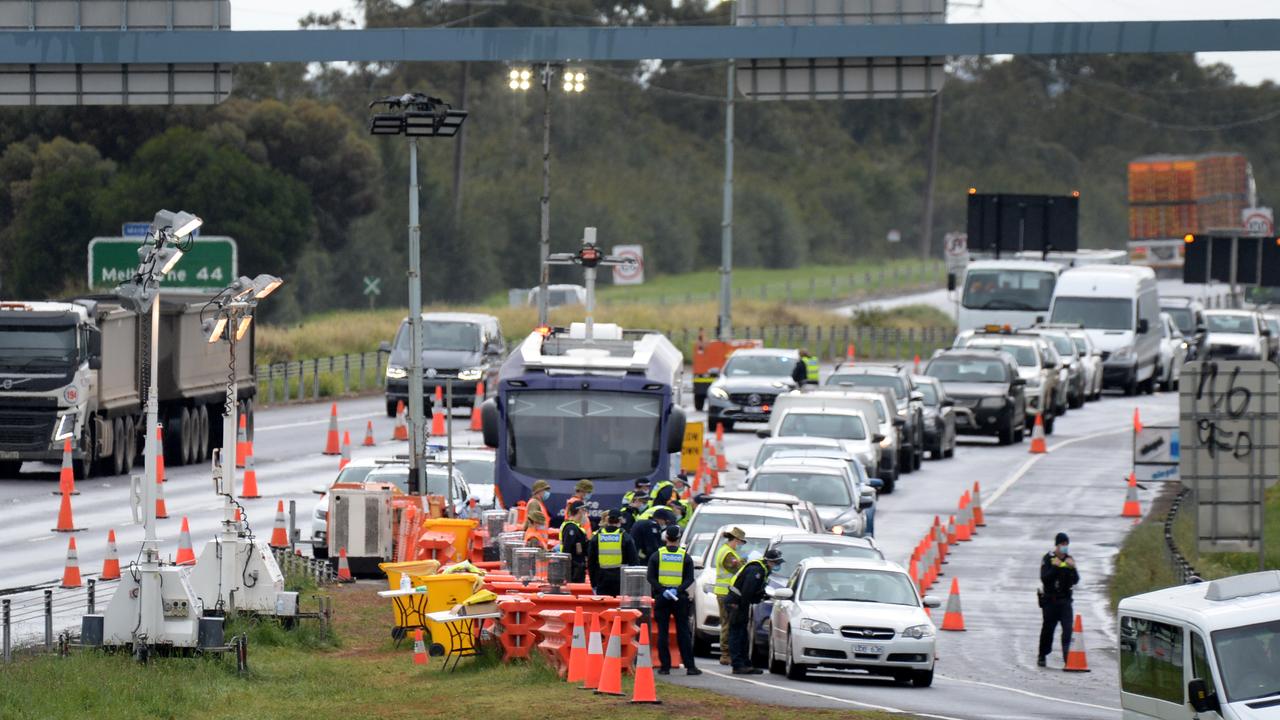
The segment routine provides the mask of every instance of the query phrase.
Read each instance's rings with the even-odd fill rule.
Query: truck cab
[[[966,267],[961,287],[961,294],[957,322],[957,331],[980,328],[990,324],[1020,327],[1029,326],[1046,318],[1049,312],[1058,278],[1066,267],[1062,263],[1025,259],[976,260]]]
[[[1280,717],[1280,571],[1272,570],[1159,590],[1123,599],[1118,607],[1121,702],[1125,718],[1158,718],[1162,720],[1238,720]]]

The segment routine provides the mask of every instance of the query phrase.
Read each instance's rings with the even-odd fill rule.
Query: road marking
[[[754,680],[722,673],[714,670],[705,670],[704,672],[727,679],[754,685],[771,690],[779,690],[801,695],[818,698],[833,702],[886,712],[911,715],[936,720],[962,720],[964,719],[948,716],[914,712],[897,708],[866,703],[835,696]]]
[[[330,422],[330,417],[325,419],[267,426],[255,426],[254,430],[255,434],[258,432],[270,431],[295,428],[316,425],[323,425]],[[366,419],[380,416],[386,414],[381,412],[374,412],[356,415],[346,416],[347,419]]]
[[[1121,708],[1100,705],[1040,694],[1021,689],[979,681],[963,679],[942,675],[936,675],[950,681],[998,689],[1039,699],[1114,712],[1120,712]]]
[[[40,535],[42,536],[37,536],[27,539],[27,542],[33,543],[51,539],[55,537],[54,535]]]

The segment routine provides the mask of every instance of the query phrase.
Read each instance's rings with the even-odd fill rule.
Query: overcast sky
[[[951,22],[998,22],[1177,19],[1236,19],[1280,17],[1280,0],[1217,0],[1211,3],[1200,0],[1129,0],[952,0],[950,14]],[[354,3],[347,0],[274,0],[250,3],[233,1],[232,26],[236,30],[297,28],[297,20],[310,12],[326,13],[341,9],[354,13]],[[1225,62],[1233,66],[1242,81],[1254,84],[1267,79],[1280,83],[1280,52],[1260,53],[1201,53],[1202,61]]]

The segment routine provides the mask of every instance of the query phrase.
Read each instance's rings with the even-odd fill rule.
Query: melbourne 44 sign
[[[211,290],[223,288],[238,277],[238,256],[236,241],[230,237],[204,236],[194,240],[191,249],[185,253],[173,271],[164,276],[162,285],[167,288],[177,288]],[[98,237],[90,241],[88,256],[88,285],[93,290],[109,289],[132,278],[138,265],[137,251],[143,239],[139,237]]]

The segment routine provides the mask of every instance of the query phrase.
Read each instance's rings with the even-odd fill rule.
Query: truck
[[[1244,154],[1215,152],[1196,155],[1150,155],[1133,159],[1128,166],[1129,238],[1128,247],[1131,263],[1151,267],[1162,277],[1178,277],[1184,263],[1184,236],[1212,230],[1244,230],[1247,211],[1257,205],[1257,191],[1251,166]]]
[[[496,449],[495,483],[501,503],[507,508],[529,498],[534,481],[546,480],[553,496],[545,502],[548,508],[563,508],[579,479],[591,479],[595,489],[587,504],[589,514],[597,518],[601,509],[621,507],[623,494],[633,489],[635,480],[643,478],[655,484],[672,476],[671,455],[681,451],[686,419],[682,406],[683,356],[667,337],[653,330],[626,330],[614,323],[573,323],[567,328],[542,327],[531,332],[508,357],[499,373],[496,397],[484,402],[481,413],[484,444]]]
[[[63,301],[0,301],[0,477],[16,478],[26,461],[60,462],[65,441],[70,440],[72,464],[77,477],[127,474],[142,452],[147,378],[148,319],[126,308],[114,295],[90,295]],[[165,292],[160,297],[160,327],[157,381],[160,424],[164,431],[164,459],[170,467],[204,461],[222,441],[222,412],[229,372],[229,352],[227,343],[209,343],[201,324],[201,311],[209,297]],[[253,372],[253,331],[237,345],[236,395],[248,432],[252,432],[253,400],[256,390]]]

